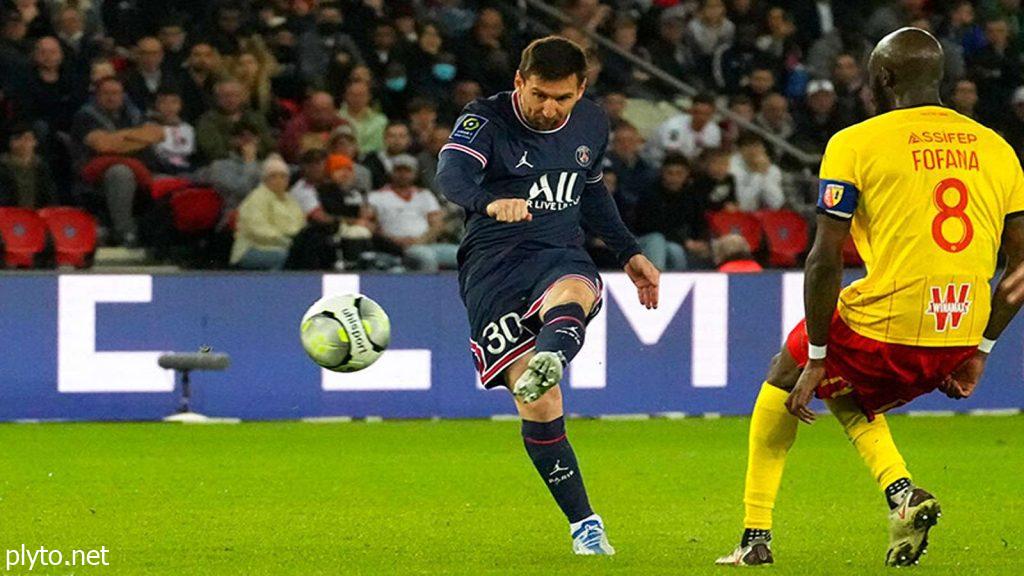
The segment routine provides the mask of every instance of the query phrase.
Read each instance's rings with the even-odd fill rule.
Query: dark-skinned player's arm
[[[623,222],[611,194],[601,179],[590,180],[585,184],[581,201],[581,212],[583,221],[587,227],[603,240],[616,256],[617,260],[637,288],[639,300],[648,309],[657,308],[659,293],[660,273],[654,265],[644,256],[636,239]]]
[[[805,268],[804,297],[807,332],[811,346],[827,346],[829,330],[837,305],[843,274],[843,247],[850,230],[850,220],[841,220],[826,214],[820,214],[817,218],[817,231],[813,246],[807,258]],[[787,409],[805,423],[812,423],[816,417],[808,407],[816,389],[825,375],[825,363],[823,359],[809,359],[786,403]]]
[[[988,342],[987,347],[983,339],[983,344],[975,354],[955,370],[939,387],[949,398],[960,399],[970,397],[977,385],[983,372],[989,353],[981,348],[989,350],[1015,316],[1024,302],[1024,213],[1019,212],[1008,216],[1005,222],[1001,246],[1006,258],[1006,267],[998,283],[992,298],[991,311],[983,336]]]

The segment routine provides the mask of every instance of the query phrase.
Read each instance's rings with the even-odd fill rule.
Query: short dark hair
[[[323,163],[327,158],[327,151],[321,148],[311,148],[302,153],[300,157],[300,164],[305,165],[320,163]]]
[[[20,137],[29,132],[35,133],[30,123],[22,121],[17,121],[8,129],[8,140],[12,140]]]
[[[587,58],[582,48],[574,42],[565,38],[554,36],[547,36],[533,41],[522,51],[519,72],[524,79],[535,74],[546,81],[560,80],[575,75],[579,84],[586,78],[588,67]]]
[[[408,114],[415,114],[424,110],[430,110],[436,112],[438,108],[437,103],[432,99],[425,97],[417,96],[410,99],[407,108]]]
[[[737,140],[737,146],[741,148],[744,147],[754,145],[764,145],[764,140],[760,136],[753,132],[746,131],[740,134],[739,138]]]
[[[677,153],[669,153],[664,157],[661,168],[663,169],[670,166],[683,166],[688,170],[692,170],[690,162],[683,154]]]
[[[691,102],[691,106],[694,106],[698,104],[705,104],[711,106],[713,109],[716,105],[716,101],[715,96],[709,93],[700,93],[692,97]]]

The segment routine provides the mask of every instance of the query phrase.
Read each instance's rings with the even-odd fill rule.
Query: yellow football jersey
[[[944,107],[922,106],[888,112],[840,131],[830,139],[820,168],[819,211],[837,219],[852,219],[851,234],[867,268],[867,275],[842,291],[838,309],[845,322],[861,335],[888,343],[933,347],[978,345],[990,314],[991,294],[989,281],[993,276],[1006,215],[1024,211],[1024,175],[1014,151],[998,134],[970,119]]]

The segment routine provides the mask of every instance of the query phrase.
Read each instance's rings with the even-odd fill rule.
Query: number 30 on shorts
[[[939,212],[932,221],[932,232],[933,238],[939,247],[948,252],[957,253],[968,247],[974,236],[973,224],[966,212],[969,199],[969,192],[967,186],[960,180],[956,178],[947,178],[938,183],[934,190],[933,195],[934,202]],[[950,231],[943,228],[948,220],[955,220],[959,222],[962,231],[959,237],[950,239],[945,234]],[[957,199],[954,204],[948,203],[948,196],[956,195]]]
[[[493,354],[500,354],[504,352],[510,344],[517,342],[522,332],[521,319],[517,313],[513,312],[503,316],[498,320],[487,325],[483,330],[483,334],[487,341],[486,344],[487,351]]]

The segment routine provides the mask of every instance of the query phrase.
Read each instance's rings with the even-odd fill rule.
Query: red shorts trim
[[[816,391],[817,397],[827,399],[851,393],[869,419],[892,408],[905,404],[917,397],[932,392],[952,372],[975,353],[977,346],[943,347],[919,347],[881,342],[858,334],[844,322],[837,313],[833,318],[829,331],[828,352],[825,362],[826,378]],[[808,361],[808,337],[806,329],[806,320],[802,320],[787,337],[786,349],[802,368]]]

